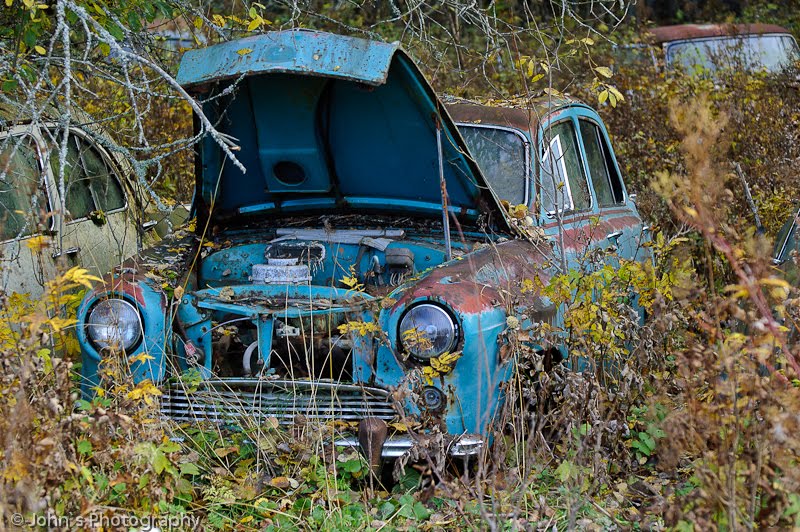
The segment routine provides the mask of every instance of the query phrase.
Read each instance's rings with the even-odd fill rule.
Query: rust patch
[[[785,34],[791,34],[789,30],[778,25],[757,23],[755,24],[712,24],[700,25],[694,24],[663,26],[650,29],[649,33],[654,43],[659,44],[679,40],[742,35]]]
[[[542,266],[552,263],[552,258],[545,254],[532,243],[517,239],[482,248],[442,267],[436,268],[414,285],[408,288],[395,304],[394,310],[404,306],[418,298],[442,299],[459,311],[474,314],[496,307],[502,299],[501,290],[520,296],[522,303],[542,311],[546,306],[536,290],[520,294],[519,283],[524,279],[531,279],[538,277],[546,285],[552,275]]]

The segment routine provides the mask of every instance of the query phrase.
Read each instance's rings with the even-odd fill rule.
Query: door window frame
[[[555,109],[552,114],[558,115],[551,119],[546,117],[539,123],[537,145],[540,153],[544,153],[544,141],[546,132],[555,125],[563,122],[570,121],[577,140],[578,148],[585,179],[590,192],[591,204],[589,209],[578,211],[561,211],[562,216],[569,217],[585,215],[595,212],[615,210],[623,208],[631,208],[630,197],[612,144],[605,125],[593,109],[583,105],[575,105],[567,108]],[[600,207],[596,195],[589,171],[586,151],[580,131],[580,120],[588,120],[598,127],[608,150],[608,155],[613,162],[614,168],[620,181],[622,196],[622,202],[609,206]],[[541,197],[541,170],[542,156],[537,156],[536,163],[537,168],[535,172],[536,178],[537,196]],[[544,218],[552,220],[556,218],[556,212],[545,210],[544,202],[540,202],[539,211]],[[570,192],[570,202],[573,201]]]
[[[600,147],[602,151],[608,174],[606,176],[612,197],[614,196],[614,188],[611,182],[611,177],[610,172],[615,172],[620,184],[620,190],[622,194],[622,200],[611,205],[600,205],[599,198],[596,198],[596,203],[598,210],[615,209],[627,204],[627,194],[620,170],[607,133],[601,123],[600,123],[592,117],[585,115],[576,115],[580,140],[581,148],[583,152],[586,171],[593,195],[597,195],[593,182],[589,165],[588,152],[583,142],[583,136],[580,130],[580,123],[582,120],[595,126],[600,134],[598,139],[601,143]],[[613,169],[608,166],[609,160],[613,161]]]
[[[43,192],[47,205],[49,217],[49,227],[46,231],[53,233],[56,231],[57,223],[56,217],[61,215],[55,209],[56,201],[54,195],[58,196],[57,189],[53,189],[53,184],[50,178],[51,174],[49,166],[45,163],[44,152],[42,146],[43,142],[36,128],[29,125],[11,127],[5,131],[0,132],[0,147],[4,142],[11,137],[21,137],[28,136],[34,143],[40,175],[40,181],[39,185],[44,187]],[[0,244],[6,244],[14,242],[22,242],[33,237],[42,235],[44,233],[38,229],[26,235],[17,236],[9,239],[0,240]]]
[[[547,219],[554,219],[559,215],[576,216],[596,211],[597,203],[585,162],[585,152],[578,127],[576,115],[572,114],[564,118],[558,117],[539,126],[539,154],[537,154],[537,166],[538,170],[536,173],[537,197],[544,198],[541,182],[545,153],[549,153],[553,141],[558,140],[561,151],[561,164],[564,171],[565,180],[564,184],[570,204],[570,209],[558,209],[550,211],[545,208],[544,201],[540,202],[540,211]],[[583,178],[589,192],[589,199],[590,203],[588,207],[580,210],[575,210],[575,205],[564,159],[565,155],[560,138],[551,139],[546,152],[544,148],[544,140],[548,131],[552,130],[553,127],[566,122],[571,122],[581,167],[584,173]],[[576,110],[572,107],[571,111]]]

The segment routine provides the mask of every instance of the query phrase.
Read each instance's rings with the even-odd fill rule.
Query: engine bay
[[[373,321],[374,299],[385,295],[404,282],[446,260],[446,250],[441,244],[423,237],[410,237],[402,230],[335,230],[286,228],[275,230],[269,239],[254,242],[219,239],[221,249],[205,248],[197,273],[197,289],[190,298],[203,319],[187,325],[186,342],[204,346],[206,369],[218,377],[250,377],[266,374],[277,378],[327,380],[342,382],[367,382],[372,371],[371,361],[352,356],[357,343],[375,341],[372,334],[349,334],[348,327]],[[454,249],[454,255],[461,255],[469,246],[463,243]],[[193,365],[187,353],[187,365]]]

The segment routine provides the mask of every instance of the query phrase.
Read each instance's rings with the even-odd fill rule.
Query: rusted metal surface
[[[652,38],[654,43],[659,44],[674,41],[692,39],[745,35],[784,34],[792,34],[785,28],[777,25],[756,23],[753,24],[710,24],[700,25],[694,24],[663,26],[650,29],[648,32]]]
[[[520,238],[485,247],[443,268],[436,268],[418,282],[407,289],[394,305],[394,309],[400,309],[408,305],[412,300],[422,298],[443,299],[462,313],[477,314],[495,308],[501,299],[501,291],[519,293],[519,283],[524,279],[540,278],[545,285],[550,277],[550,273],[542,267],[552,262],[546,251]],[[530,306],[533,310],[544,311],[551,307],[534,290],[525,294],[519,294],[523,304]]]
[[[535,138],[541,119],[546,116],[550,116],[559,109],[580,102],[567,98],[538,97],[524,100],[513,100],[506,106],[489,105],[457,99],[448,99],[446,109],[455,122],[460,123],[492,125],[517,129],[529,133],[531,138]]]
[[[564,229],[563,234],[564,249],[569,253],[575,253],[587,249],[590,243],[604,239],[605,235],[611,234],[617,231],[629,229],[635,227],[642,227],[641,219],[630,212],[625,210],[607,211],[603,217],[595,224],[590,223],[591,219],[597,215],[591,213],[571,219],[570,227]],[[542,227],[546,229],[558,230],[558,221],[552,221]]]

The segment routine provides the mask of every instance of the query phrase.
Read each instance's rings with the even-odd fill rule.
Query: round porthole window
[[[302,167],[297,163],[290,161],[279,161],[273,167],[273,172],[276,179],[283,184],[288,185],[301,185],[306,179],[306,174]]]

